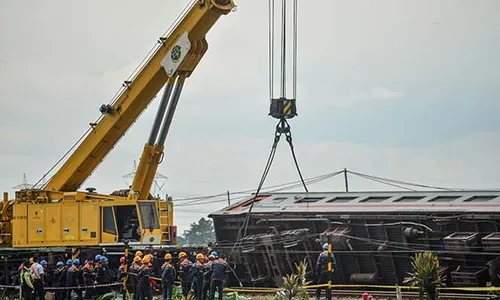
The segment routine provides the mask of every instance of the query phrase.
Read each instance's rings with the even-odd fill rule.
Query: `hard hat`
[[[62,261],[58,261],[56,265],[57,266],[64,266],[64,262]]]
[[[32,256],[29,260],[29,263],[34,263],[34,259]]]
[[[43,260],[39,263],[43,266],[44,265],[47,265],[48,264],[46,260]]]
[[[120,263],[124,263],[125,261],[125,257],[124,256],[120,258]]]
[[[102,256],[99,254],[98,253],[95,257],[95,261],[100,261]]]
[[[72,265],[72,263],[73,263],[71,259],[68,259],[66,263],[68,265]]]
[[[187,254],[184,252],[180,252],[178,256],[178,258],[182,258],[187,257]]]
[[[102,256],[100,260],[102,262],[107,262],[108,261],[107,257],[103,256]]]
[[[213,255],[215,259],[218,259],[219,257],[218,253],[216,251],[212,251],[211,255]]]
[[[208,258],[210,259],[208,260],[214,260],[215,258],[215,256],[211,254],[210,254]]]
[[[142,252],[138,250],[137,252],[136,250],[135,256],[143,256],[143,253]]]
[[[164,257],[167,261],[168,260],[172,259],[172,255],[170,253],[166,253]]]
[[[149,254],[145,255],[147,256],[151,259],[155,258],[154,257],[153,254]]]
[[[142,258],[142,263],[144,264],[148,264],[150,261],[150,257],[148,256],[144,256],[143,260]]]
[[[324,243],[323,245],[323,249],[326,250],[327,250],[329,245],[327,244],[329,243]]]
[[[196,259],[204,259],[205,256],[201,253],[199,253],[196,255]]]
[[[138,256],[135,256],[133,260],[133,262],[140,262],[141,260],[142,259]]]
[[[78,265],[80,264],[80,262],[78,258],[77,257],[74,261],[73,259],[73,264]]]

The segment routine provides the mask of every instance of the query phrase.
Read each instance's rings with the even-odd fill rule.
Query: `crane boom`
[[[221,15],[228,14],[234,7],[233,0],[200,0],[193,3],[190,9],[168,37],[163,37],[158,41],[160,45],[156,51],[132,80],[124,83],[126,88],[112,105],[105,105],[101,106],[102,118],[91,129],[87,136],[45,186],[44,190],[48,191],[67,192],[76,191],[90,175],[104,158],[108,154],[164,85],[173,80],[181,74],[184,78],[189,77],[209,47],[205,36]]]

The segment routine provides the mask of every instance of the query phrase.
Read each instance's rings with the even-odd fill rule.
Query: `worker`
[[[80,289],[81,283],[80,273],[79,266],[80,263],[78,258],[76,258],[72,261],[68,259],[67,265],[70,265],[67,270],[66,273],[66,287],[68,287],[68,289],[66,289],[66,298],[67,300],[71,300],[71,295],[73,291],[77,294],[79,300],[83,299],[82,296],[82,290]]]
[[[133,294],[133,300],[137,300],[138,298],[138,289],[139,291],[138,284],[138,275],[141,268],[142,263],[141,258],[140,256],[135,256],[129,270],[129,289]]]
[[[35,293],[35,300],[37,297],[41,300],[45,300],[45,293],[43,281],[44,271],[42,266],[38,261],[38,256],[35,256],[31,258],[33,262],[30,269],[31,269],[31,273],[33,277],[33,285]]]
[[[190,270],[193,265],[193,263],[187,258],[187,254],[184,252],[180,252],[178,256],[178,257],[180,261],[178,266],[179,274],[179,278],[181,282],[182,293],[185,299],[188,295],[191,289],[192,281],[192,275],[190,271]]]
[[[86,262],[82,270],[83,284],[84,282],[85,290],[85,299],[92,299],[92,298],[94,294],[94,290],[92,286],[94,283],[96,279],[96,275],[94,271],[94,261],[93,257],[89,257]]]
[[[142,265],[139,271],[138,276],[138,299],[143,300],[141,299],[152,300],[153,298],[153,294],[151,285],[150,280],[151,275],[152,277],[151,268],[151,257],[147,255],[142,258]]]
[[[161,272],[162,294],[162,300],[172,300],[172,297],[174,282],[176,276],[176,272],[174,267],[171,263],[172,256],[170,253],[166,253],[164,257],[165,261],[161,268]]]
[[[317,259],[316,267],[315,272],[318,279],[317,284],[322,285],[327,284],[330,278],[330,272],[328,272],[328,263],[332,261],[332,268],[331,272],[334,272],[335,258],[333,254],[329,255],[328,250],[329,245],[326,242],[323,246],[323,251],[319,255]],[[316,288],[316,294],[315,292],[316,299],[320,299],[322,290],[324,287],[326,294],[326,299],[332,299],[331,290],[327,287],[320,286]]]
[[[114,274],[112,270],[110,269],[107,257],[105,256],[101,256],[99,265],[96,269],[96,279],[98,284],[107,284],[112,283],[112,282],[114,278]],[[109,292],[109,287],[103,286],[105,287],[100,287],[96,288],[98,295],[103,295]]]
[[[211,253],[208,257],[208,261],[205,263],[204,268],[203,279],[203,283],[202,300],[204,300],[208,299],[209,295],[211,278],[212,273],[211,268],[211,266],[215,258],[216,257],[212,254]]]
[[[120,265],[118,270],[119,272],[119,279],[121,279],[125,277],[125,264],[126,266],[125,260],[126,260],[125,256],[124,256],[120,258]]]
[[[215,296],[216,289],[218,293],[218,299],[221,300],[223,299],[223,290],[227,272],[228,272],[228,266],[226,262],[223,257],[219,257],[218,253],[214,251],[212,254],[215,259],[211,265],[211,269],[212,275],[211,274],[210,295],[210,300],[214,300]]]
[[[203,282],[204,264],[205,257],[202,253],[198,253],[196,256],[196,261],[192,267],[191,269],[192,277],[192,286],[194,293],[194,298],[200,300],[202,299],[203,286]]]
[[[21,286],[21,293],[22,299],[29,300],[31,300],[33,296],[34,289],[33,282],[33,277],[32,277],[30,269],[28,268],[29,264],[29,263],[28,259],[21,264],[19,272],[19,279]]]
[[[63,261],[58,261],[56,265],[56,269],[54,270],[53,285],[56,287],[64,287],[66,282],[66,269]],[[54,295],[56,300],[63,300],[65,296],[65,290],[60,289],[56,289]]]

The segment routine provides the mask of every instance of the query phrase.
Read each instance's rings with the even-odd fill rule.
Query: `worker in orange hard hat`
[[[182,293],[185,299],[188,295],[191,289],[192,283],[191,268],[194,264],[187,258],[187,254],[184,252],[180,252],[178,256],[178,257],[180,261],[178,266],[179,274],[179,279],[181,282]]]
[[[194,293],[195,298],[201,300],[202,298],[203,284],[203,280],[204,262],[205,258],[204,254],[200,253],[199,252],[196,256],[196,261],[193,267],[192,266],[193,281],[192,286]]]
[[[166,253],[164,257],[165,261],[161,268],[161,275],[162,289],[163,293],[162,296],[162,300],[170,300],[172,299],[173,287],[176,275],[176,272],[174,267],[171,263],[172,256],[170,253]]]
[[[135,256],[129,270],[130,275],[128,280],[129,284],[129,288],[133,293],[133,300],[137,300],[139,295],[138,290],[139,292],[138,283],[138,275],[142,265],[142,260],[140,256]]]
[[[137,252],[136,250],[135,256],[137,256],[142,257],[143,255],[143,254],[139,249]]]
[[[142,265],[139,272],[138,277],[138,299],[144,299],[152,300],[153,296],[153,293],[150,281],[150,277],[152,276],[151,259],[149,255],[145,255],[142,260]]]
[[[208,299],[210,287],[211,277],[212,272],[211,271],[211,266],[215,258],[211,253],[208,257],[208,261],[204,264],[203,283],[202,300],[204,300]]]

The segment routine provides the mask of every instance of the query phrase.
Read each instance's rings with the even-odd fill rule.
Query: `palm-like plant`
[[[305,259],[298,264],[300,265],[295,265],[297,274],[286,275],[283,279],[283,283],[280,285],[281,291],[279,294],[284,298],[291,300],[295,297],[299,297],[301,299],[308,299],[308,295],[306,290],[302,287],[308,285],[311,281],[307,281],[306,277],[308,265]]]
[[[436,300],[438,296],[438,288],[444,285],[445,276],[444,275],[444,269],[440,267],[438,258],[435,253],[426,251],[428,252],[418,253],[412,258],[411,264],[414,271],[407,273],[411,276],[405,278],[404,283],[414,286],[419,286],[419,295],[420,299]]]

